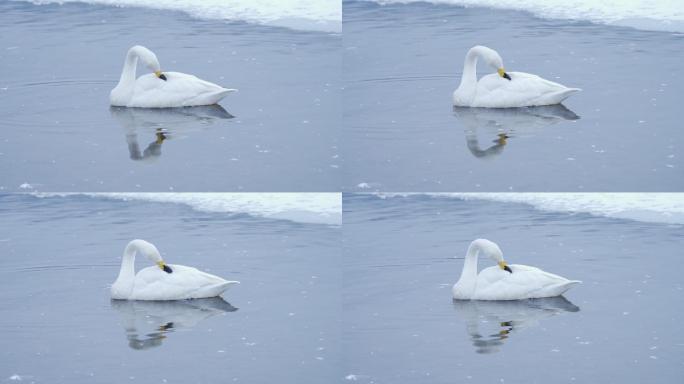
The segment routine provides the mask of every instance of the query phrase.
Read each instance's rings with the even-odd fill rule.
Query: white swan
[[[161,72],[159,61],[154,53],[145,47],[137,45],[129,49],[125,61],[123,70],[118,85],[110,92],[110,105],[117,106],[151,108],[162,108],[207,105],[215,104],[235,89],[227,89],[217,85],[200,79],[192,75],[176,72]],[[143,75],[136,79],[136,69],[139,58],[154,74]]]
[[[460,86],[453,92],[453,104],[456,106],[471,107],[504,108],[550,105],[558,104],[575,92],[581,91],[577,88],[568,88],[560,84],[546,80],[535,75],[521,72],[505,72],[501,56],[492,49],[482,46],[475,46],[469,50],[466,56]],[[484,76],[478,81],[476,70],[478,58],[482,58],[485,62],[496,70],[499,74],[491,74]]]
[[[123,256],[120,272],[118,277],[111,287],[111,298],[129,300],[180,300],[185,299],[208,298],[218,296],[234,284],[240,284],[236,281],[227,281],[217,276],[202,272],[194,268],[180,265],[168,265],[163,261],[159,252],[155,246],[147,241],[137,239],[132,241],[126,246]],[[135,259],[136,253],[141,253],[155,263],[158,267],[147,267],[135,273]]]
[[[557,275],[546,272],[534,267],[516,264],[509,265],[504,261],[502,253],[498,245],[491,241],[484,239],[476,239],[470,245],[467,252],[461,276],[452,289],[453,298],[459,300],[515,300],[558,296],[562,294],[574,285],[582,282],[575,280],[569,280]],[[478,257],[480,253],[486,254],[498,263],[498,267],[485,268],[478,274],[477,269]]]

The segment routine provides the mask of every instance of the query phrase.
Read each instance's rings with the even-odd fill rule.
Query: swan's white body
[[[516,264],[508,265],[504,262],[501,250],[495,243],[485,239],[477,239],[470,244],[465,259],[463,270],[459,279],[452,289],[453,298],[459,300],[517,300],[535,298],[554,297],[562,294],[580,281],[567,279],[557,275],[549,273],[534,267]],[[480,253],[484,253],[498,262],[500,267],[493,267],[485,268],[478,274],[477,269],[478,257]],[[507,266],[512,272],[503,270]]]
[[[200,271],[194,268],[180,265],[165,265],[158,251],[154,245],[143,240],[133,240],[126,247],[123,256],[120,272],[118,277],[111,287],[111,298],[127,300],[177,300],[217,297],[234,284],[240,284],[236,281],[228,281],[217,276]],[[141,253],[160,266],[158,267],[147,267],[135,274],[135,259],[136,253]],[[165,272],[162,267],[171,269],[171,273]]]
[[[115,106],[150,108],[164,108],[209,105],[214,104],[236,89],[227,89],[212,83],[200,79],[192,75],[176,72],[167,72],[161,73],[159,62],[155,54],[143,46],[134,46],[128,51],[119,83],[110,93],[110,105]],[[136,67],[139,59],[155,73],[141,76],[136,79]]]
[[[504,72],[502,59],[497,52],[487,47],[481,46],[475,46],[469,50],[466,56],[461,82],[459,86],[453,93],[453,104],[457,106],[470,107],[506,108],[551,105],[559,103],[580,89],[567,87],[532,74],[520,72]],[[476,70],[478,58],[482,58],[485,62],[497,70],[499,74],[491,74],[484,76],[478,81]]]

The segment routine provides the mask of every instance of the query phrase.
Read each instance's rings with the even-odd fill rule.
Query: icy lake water
[[[680,264],[684,225],[653,223],[591,215],[537,210],[530,205],[421,195],[405,196],[344,195],[343,307],[344,318],[342,343],[345,376],[360,383],[619,383],[678,382],[684,374],[684,336],[679,330],[684,319],[683,288]],[[559,298],[513,302],[453,302],[450,289],[460,275],[467,246],[479,236],[498,242],[508,263],[530,265],[583,282]],[[494,264],[490,260],[480,259],[480,268]]]
[[[345,191],[680,191],[684,186],[684,165],[681,154],[684,137],[679,110],[679,90],[684,88],[684,77],[678,75],[684,56],[682,33],[644,31],[623,27],[612,27],[580,21],[544,20],[525,12],[421,3],[379,5],[373,2],[344,2],[343,72],[344,84],[343,186]],[[460,81],[465,54],[473,45],[487,45],[501,54],[507,70],[532,73],[583,91],[566,100],[563,107],[509,110],[452,109],[451,98]],[[492,72],[479,63],[479,75]]]
[[[0,188],[6,191],[33,189],[46,191],[339,191],[340,71],[341,35],[195,18],[184,13],[143,8],[124,8],[76,3],[39,5],[12,1],[0,3],[0,166]],[[145,45],[157,54],[163,70],[190,73],[208,81],[239,90],[220,101],[221,108],[185,108],[178,110],[109,109],[109,91],[118,83],[127,49],[136,44]],[[139,66],[138,75],[149,72]]]
[[[226,382],[330,383],[342,377],[339,343],[340,317],[340,226],[263,218],[239,212],[226,213],[197,210],[183,204],[77,196],[40,198],[29,195],[0,195],[0,281],[0,336],[3,346],[0,356],[0,383],[17,376],[24,382],[49,383],[213,383]],[[135,238],[147,239],[157,246],[167,262],[191,266],[242,283],[230,288],[220,299],[171,302],[112,302],[109,297],[109,286],[118,274],[121,255],[127,242]],[[147,260],[137,260],[138,269],[148,264]]]

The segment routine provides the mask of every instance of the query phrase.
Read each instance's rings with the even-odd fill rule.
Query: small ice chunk
[[[346,376],[345,379],[351,381],[357,381],[357,376],[352,374],[350,374]]]
[[[362,182],[357,185],[358,188],[366,189],[371,188],[369,184],[365,182]]]
[[[21,381],[22,379],[21,375],[15,374],[11,376],[10,375],[9,380],[16,381]]]

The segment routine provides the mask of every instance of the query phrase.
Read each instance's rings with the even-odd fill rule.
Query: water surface
[[[684,78],[677,76],[684,54],[681,48],[684,37],[681,33],[643,31],[630,28],[599,25],[583,21],[549,20],[538,18],[527,12],[424,3],[378,5],[373,2],[344,2],[344,111],[343,186],[346,191],[612,191],[681,191],[684,187],[682,145],[684,138],[679,111],[679,89],[684,88]],[[453,110],[451,95],[459,84],[465,55],[469,47],[480,44],[496,49],[501,55],[507,70],[532,73],[583,91],[566,100],[562,109],[530,110],[526,108],[508,111]],[[493,72],[479,63],[480,75]]]
[[[684,287],[679,264],[683,224],[663,224],[609,218],[582,213],[555,212],[535,209],[531,205],[422,195],[404,197],[344,194],[343,306],[344,310],[343,347],[345,377],[363,383],[532,383],[613,382],[617,383],[678,382],[684,373],[684,337],[678,330],[684,318],[684,307],[681,298]],[[453,302],[450,289],[460,275],[467,246],[474,238],[485,237],[498,243],[509,263],[527,264],[583,282],[559,298],[510,302]],[[494,265],[491,260],[481,259],[479,268]]]
[[[291,29],[195,18],[184,13],[132,7],[125,8],[77,3],[36,5],[26,2],[1,2],[0,7],[0,141],[0,188],[5,190],[78,191],[339,191],[338,139],[340,127],[340,34],[296,30]],[[226,87],[240,89],[220,102],[223,111],[190,108],[150,111],[109,108],[109,92],[118,82],[127,50],[138,43],[155,51],[163,70],[185,72]],[[139,68],[138,75],[149,72]]]
[[[259,217],[238,210],[231,213],[196,210],[184,204],[159,202],[123,200],[89,196],[39,197],[28,195],[0,195],[0,255],[0,338],[4,341],[0,357],[0,382],[16,375],[26,382],[45,383],[110,383],[115,382],[168,383],[267,382],[298,383],[319,383],[332,381],[342,376],[339,349],[340,226]],[[118,274],[123,247],[134,237],[149,240],[157,246],[167,262],[191,266],[242,283],[232,287],[219,299],[166,302],[130,302],[109,300],[109,286]],[[137,268],[149,265],[146,260],[137,260]]]

